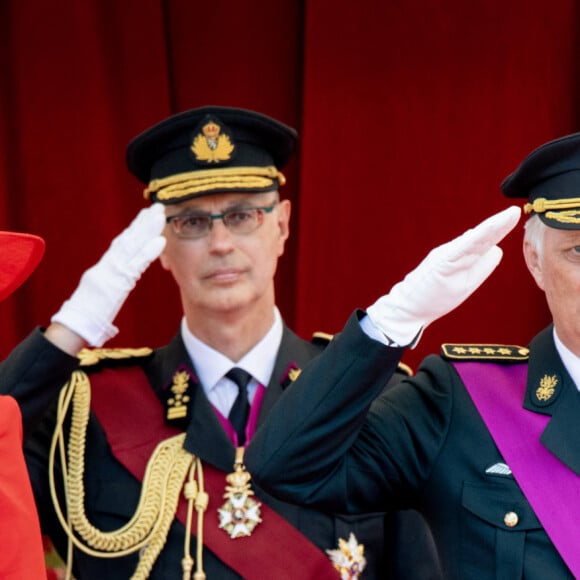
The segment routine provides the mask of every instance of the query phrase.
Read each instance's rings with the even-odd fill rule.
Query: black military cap
[[[513,198],[529,198],[524,207],[524,213],[536,213],[546,225],[558,229],[580,229],[580,133],[575,133],[546,143],[531,152],[514,172],[505,179],[500,186],[505,196]]]
[[[228,107],[208,106],[183,112],[170,117],[148,129],[130,142],[126,151],[126,161],[130,172],[146,185],[145,196],[153,201],[169,204],[209,194],[233,192],[264,192],[277,190],[286,181],[280,170],[287,162],[296,147],[297,135],[295,130],[265,115],[249,110]]]

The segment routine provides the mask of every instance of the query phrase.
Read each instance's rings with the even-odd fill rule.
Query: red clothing
[[[22,429],[21,414],[17,403],[11,396],[0,396],[0,580],[28,580],[47,579],[39,522],[22,450]]]

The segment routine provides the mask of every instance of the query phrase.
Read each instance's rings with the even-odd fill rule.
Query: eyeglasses
[[[244,235],[252,232],[262,225],[264,219],[264,215],[271,213],[278,203],[277,201],[269,206],[231,209],[220,214],[207,214],[192,212],[166,217],[166,223],[172,225],[173,231],[178,237],[186,239],[198,239],[207,236],[212,229],[214,220],[221,219],[228,230],[237,235]]]

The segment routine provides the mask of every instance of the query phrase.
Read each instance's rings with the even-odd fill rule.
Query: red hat
[[[42,238],[30,234],[0,231],[0,300],[4,299],[19,287],[29,276],[39,263],[44,253],[45,243]]]

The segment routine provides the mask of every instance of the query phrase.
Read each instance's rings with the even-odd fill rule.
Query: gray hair
[[[525,230],[524,236],[524,240],[530,244],[536,252],[540,260],[542,259],[543,251],[544,234],[547,227],[541,220],[537,214],[533,214],[527,221],[524,226]]]

